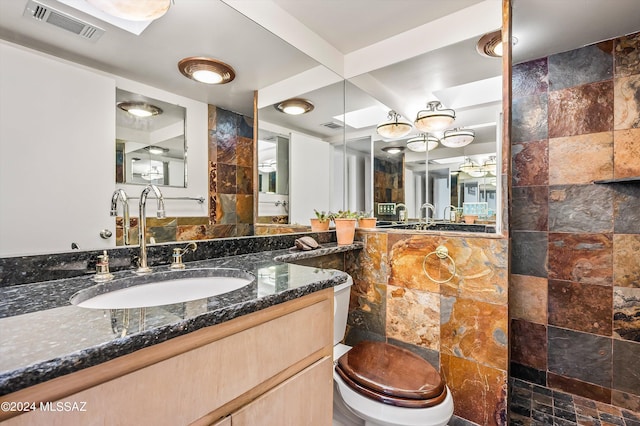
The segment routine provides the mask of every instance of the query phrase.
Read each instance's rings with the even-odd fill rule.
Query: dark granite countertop
[[[289,261],[363,248],[361,242],[346,246],[325,243],[322,249],[306,252],[287,250],[266,251],[186,263],[187,270],[169,272],[187,277],[195,274],[195,270],[203,268],[231,268],[243,270],[255,276],[255,280],[240,289],[213,297],[169,305],[141,308],[119,309],[89,309],[72,305],[69,301],[72,294],[97,284],[88,276],[4,287],[0,288],[0,336],[0,396],[77,371],[202,328],[220,323],[342,283],[348,278],[342,271],[321,269],[287,263]],[[139,279],[130,271],[114,272],[114,281],[121,285],[128,280]],[[168,266],[154,267],[154,274],[167,274],[170,270]],[[153,281],[153,275],[143,279]]]

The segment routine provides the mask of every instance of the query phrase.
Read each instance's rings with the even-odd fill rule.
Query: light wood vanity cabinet
[[[86,369],[16,392],[1,399],[8,401],[56,401],[84,403],[86,412],[53,412],[33,411],[6,420],[6,425],[90,425],[94,424],[129,425],[133,418],[138,425],[218,425],[222,426],[257,425],[330,425],[332,414],[332,375],[333,289],[327,289],[214,326],[199,330]]]

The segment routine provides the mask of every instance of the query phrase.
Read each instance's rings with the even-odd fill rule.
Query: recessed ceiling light
[[[391,147],[385,147],[381,150],[387,153],[393,155],[398,154],[404,151],[404,147],[393,146]]]
[[[193,80],[207,84],[225,84],[231,82],[235,77],[235,72],[231,66],[220,61],[205,57],[187,57],[178,62],[178,68],[183,75]]]
[[[163,113],[162,109],[154,105],[143,102],[121,102],[117,104],[117,107],[137,117],[141,117],[143,118],[158,115]]]
[[[157,155],[161,155],[169,152],[169,150],[165,148],[154,146],[148,146],[144,148],[151,154]]]
[[[300,98],[293,98],[281,102],[273,106],[279,111],[291,115],[298,115],[308,113],[314,109],[313,103],[306,99]]]
[[[502,36],[501,29],[484,35],[479,39],[476,48],[479,54],[486,57],[502,57],[503,53],[503,49]],[[512,37],[512,45],[516,45],[518,40],[514,37]]]

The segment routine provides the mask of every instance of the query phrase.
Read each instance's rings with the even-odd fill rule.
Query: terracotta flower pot
[[[368,217],[366,218],[359,218],[358,221],[358,227],[361,228],[365,229],[370,228],[375,228],[376,226],[377,218],[373,217]]]
[[[474,224],[478,216],[474,215],[466,215],[462,218],[464,218],[464,222],[467,224]]]
[[[327,231],[329,228],[330,222],[329,220],[321,221],[320,220],[316,218],[312,218],[311,220],[310,218],[311,224],[311,231],[314,232],[318,232]]]
[[[355,218],[336,218],[334,220],[336,229],[337,243],[339,245],[347,245],[352,244],[354,240],[356,223],[357,222]]]

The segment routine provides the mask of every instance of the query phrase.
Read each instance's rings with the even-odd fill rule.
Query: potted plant
[[[331,217],[335,223],[337,242],[338,245],[347,245],[353,243],[358,215],[356,212],[352,212],[348,210],[344,211],[341,210],[336,213],[331,213]]]
[[[311,232],[317,232],[328,231],[331,219],[330,214],[324,211],[319,211],[314,209],[316,217],[311,219],[310,218],[311,224]]]
[[[359,212],[358,215],[358,227],[361,228],[366,229],[375,228],[376,224],[377,218],[374,216],[372,211],[368,212]]]

